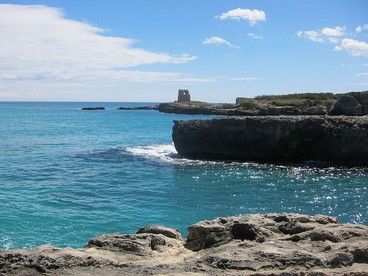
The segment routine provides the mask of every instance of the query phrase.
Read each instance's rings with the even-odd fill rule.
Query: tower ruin
[[[179,89],[178,94],[178,102],[190,102],[191,100],[189,90],[185,89]]]

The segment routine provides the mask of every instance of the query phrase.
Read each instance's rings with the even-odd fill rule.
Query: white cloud
[[[312,41],[322,43],[324,42],[324,39],[322,38],[320,33],[316,31],[299,31],[298,33],[297,31],[297,36],[300,38],[304,37],[305,38]]]
[[[166,63],[176,64],[185,63],[196,59],[196,57],[186,54],[176,56],[165,53],[154,52],[134,47],[135,41],[128,38],[107,36],[105,30],[87,23],[74,20],[66,19],[61,9],[40,5],[33,6],[0,4],[0,27],[1,31],[0,40],[0,79],[7,81],[18,80],[60,80],[93,79],[126,79],[133,80],[137,77],[140,81],[145,78],[152,79],[173,77],[166,73],[141,72],[122,70],[145,64]]]
[[[215,37],[208,38],[203,41],[203,44],[213,44],[217,46],[224,45],[234,48],[240,49],[240,47],[236,45],[234,45],[228,41],[220,37],[214,36]]]
[[[231,80],[238,81],[253,81],[264,80],[264,78],[254,77],[235,77],[231,78]]]
[[[327,27],[323,28],[319,30],[298,31],[296,35],[300,38],[305,38],[314,42],[322,43],[327,42],[334,43],[338,43],[341,41],[341,37],[345,35],[345,27],[341,27],[337,26],[333,28]]]
[[[310,40],[314,42],[323,43],[328,42],[332,43],[337,44],[333,49],[335,51],[347,51],[350,55],[355,56],[368,56],[368,43],[363,41],[359,41],[354,39],[346,38],[347,34],[345,27],[337,27],[332,28],[326,27],[320,30],[300,31],[295,34],[300,38],[304,38]],[[368,24],[356,27],[356,32],[360,32],[365,29],[368,29]]]
[[[362,77],[368,77],[368,72],[364,72],[366,73],[358,73],[357,76]]]
[[[345,35],[345,27],[338,27],[332,28],[326,27],[321,30],[321,32],[322,34],[329,37],[340,37],[344,35]]]
[[[368,24],[366,24],[358,26],[355,30],[358,34],[359,33],[365,30],[368,30]]]
[[[131,82],[157,82],[176,81],[181,80],[185,78],[185,76],[179,73],[169,72],[149,72],[129,70],[130,71],[118,70],[96,70],[92,72],[83,76],[79,76],[78,80],[84,80],[88,81],[98,79],[106,80],[110,81],[111,80],[115,80]]]
[[[351,83],[347,85],[358,86],[362,86],[367,87],[368,86],[368,82],[364,83]]]
[[[256,25],[258,21],[265,21],[266,19],[266,15],[264,11],[255,9],[251,10],[250,9],[246,9],[236,8],[238,9],[231,10],[218,16],[215,17],[222,20],[230,19],[235,20],[239,20],[243,19],[244,20],[248,20],[251,26],[255,26]]]
[[[365,42],[346,38],[342,40],[341,45],[337,46],[336,46],[334,50],[339,51],[345,50],[346,51],[351,55],[354,56],[368,56],[368,43]]]
[[[248,36],[253,38],[256,39],[263,39],[263,37],[255,34],[253,33],[248,33]]]

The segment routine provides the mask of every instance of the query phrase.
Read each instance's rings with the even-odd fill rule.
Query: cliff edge
[[[368,267],[368,227],[363,225],[349,224],[341,224],[335,218],[321,215],[281,214],[256,214],[219,218],[209,221],[202,221],[188,227],[189,234],[186,240],[182,239],[178,230],[161,226],[151,226],[143,227],[135,234],[112,234],[100,236],[90,240],[83,249],[57,248],[46,245],[29,250],[12,250],[0,252],[0,275],[285,275],[367,275]]]
[[[296,162],[312,160],[352,165],[368,165],[368,116],[249,116],[247,117],[229,117],[204,120],[174,121],[173,131],[172,135],[175,147],[178,153],[185,157],[197,159],[213,159],[270,162]]]

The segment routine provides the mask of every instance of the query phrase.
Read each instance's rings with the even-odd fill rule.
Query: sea
[[[368,224],[368,169],[363,167],[349,168],[311,162],[300,164],[262,164],[251,162],[224,162],[189,160],[178,155],[172,141],[173,120],[207,119],[214,118],[209,116],[165,114],[154,110],[117,110],[118,107],[153,105],[155,103],[101,103],[79,102],[0,102],[0,250],[19,248],[31,248],[44,244],[62,247],[82,248],[91,238],[108,233],[135,233],[141,226],[158,224],[179,229],[185,238],[187,234],[187,226],[202,220],[210,220],[219,217],[258,213],[283,212],[293,212],[309,214],[322,214],[337,217],[340,222]],[[83,111],[81,107],[103,106],[107,110],[93,111]]]

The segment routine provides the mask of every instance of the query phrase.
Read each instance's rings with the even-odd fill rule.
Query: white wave
[[[13,247],[14,247],[12,242],[9,237],[5,236],[0,239],[0,244],[2,244],[2,249],[0,246],[0,251],[3,250],[9,250]]]
[[[134,156],[140,157],[148,160],[152,160],[160,162],[169,163],[179,165],[194,165],[211,164],[215,164],[220,163],[213,161],[197,160],[189,159],[185,158],[179,155],[176,150],[174,144],[163,144],[159,145],[141,146],[130,147],[126,147],[125,150],[128,153]]]
[[[135,156],[138,156],[147,159],[151,159],[172,163],[179,158],[176,150],[173,144],[165,144],[163,145],[157,145],[143,146],[129,147],[125,148],[126,151],[131,154]]]
[[[128,147],[124,148],[125,152],[134,156],[146,159],[151,160],[179,165],[206,165],[237,166],[235,167],[244,166],[250,166],[256,164],[256,163],[233,162],[217,161],[190,159],[185,158],[179,155],[176,150],[174,144],[158,144],[160,145],[138,146],[132,147]]]

